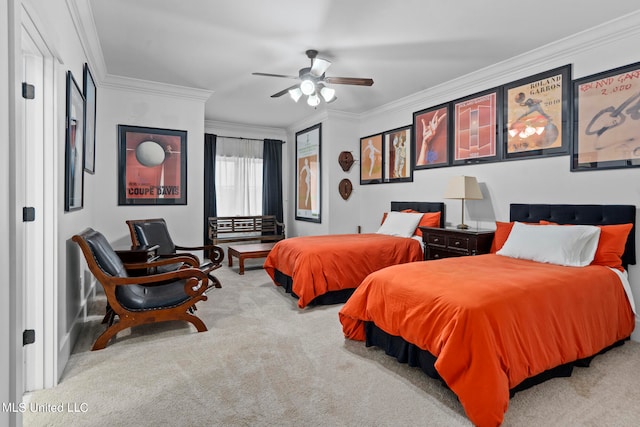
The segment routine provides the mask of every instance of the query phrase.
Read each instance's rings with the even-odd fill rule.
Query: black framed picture
[[[412,126],[410,125],[383,132],[384,154],[383,182],[413,182],[413,168],[411,144],[412,140]]]
[[[453,116],[452,165],[475,164],[500,161],[501,157],[501,137],[500,128],[502,104],[500,87],[488,90],[453,101],[451,110]]]
[[[413,113],[413,126],[414,132],[412,148],[413,148],[414,169],[427,169],[436,167],[449,166],[450,160],[450,119],[451,115],[449,111],[450,105],[447,103],[419,111]]]
[[[569,153],[571,127],[569,118],[571,117],[571,65],[561,67],[518,80],[503,86],[504,123],[503,144],[503,159],[512,159],[536,158],[559,155],[564,155]]]
[[[579,171],[626,168],[640,166],[640,98],[640,62],[577,79],[573,83],[574,105],[574,126],[571,159],[571,171]]]
[[[119,154],[118,177],[118,205],[187,205],[187,131],[123,125],[118,125],[118,150]]]
[[[383,174],[384,156],[385,152],[383,146],[383,137],[382,133],[379,133],[360,138],[360,185],[383,183]]]
[[[321,223],[321,148],[322,130],[321,123],[320,123],[296,133],[296,208],[295,219],[298,220]]]
[[[84,146],[84,170],[91,174],[95,173],[95,157],[96,135],[96,85],[87,63],[85,62],[83,72],[83,91],[85,99],[85,123]]]
[[[66,81],[66,127],[65,150],[65,212],[82,209],[83,205],[84,167],[84,157],[85,99],[71,71],[68,71]]]

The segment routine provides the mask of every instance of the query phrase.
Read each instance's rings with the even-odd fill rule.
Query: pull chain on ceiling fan
[[[315,107],[323,100],[327,103],[333,102],[338,98],[334,95],[336,90],[326,85],[331,84],[337,84],[367,86],[373,85],[373,80],[369,78],[327,77],[325,74],[331,63],[330,61],[317,57],[318,52],[315,50],[307,50],[306,53],[311,62],[310,67],[306,67],[299,70],[298,76],[292,76],[277,74],[253,72],[252,75],[283,78],[300,79],[300,83],[285,89],[272,95],[271,98],[276,98],[288,93],[296,103],[304,95],[308,96],[307,103],[311,106]]]

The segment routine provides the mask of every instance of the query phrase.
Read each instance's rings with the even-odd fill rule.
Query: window
[[[218,216],[255,215],[262,215],[262,207],[263,163],[263,141],[218,137],[216,145],[216,199]]]

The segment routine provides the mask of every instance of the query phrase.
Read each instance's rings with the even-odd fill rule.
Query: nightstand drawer
[[[456,236],[450,236],[448,237],[447,238],[447,244],[446,246],[451,249],[467,251],[469,248],[469,240],[470,239]]]
[[[466,256],[469,254],[465,252],[459,252],[436,248],[431,245],[428,249],[428,255],[427,259],[435,260],[444,258],[457,257]]]
[[[446,247],[447,244],[447,240],[445,235],[443,234],[429,233],[426,236],[426,244],[434,246]]]

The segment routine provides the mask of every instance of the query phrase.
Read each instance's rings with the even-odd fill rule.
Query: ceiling
[[[320,57],[332,62],[326,76],[373,78],[372,87],[334,85],[338,100],[328,105],[331,109],[351,113],[363,113],[385,104],[590,28],[640,9],[637,3],[630,1],[608,2],[585,0],[580,2],[551,0],[516,2],[512,0],[493,0],[489,3],[475,0],[445,1],[425,0],[317,0],[310,2],[295,0],[244,0],[222,1],[200,0],[89,0],[108,74],[208,90],[213,92],[206,104],[205,118],[209,120],[269,127],[286,128],[315,112],[302,100],[296,104],[286,95],[275,99],[270,96],[294,84],[296,80],[252,75],[252,71],[296,76],[299,69],[310,65],[305,53],[306,49],[317,49]],[[323,102],[317,109],[328,108]]]

